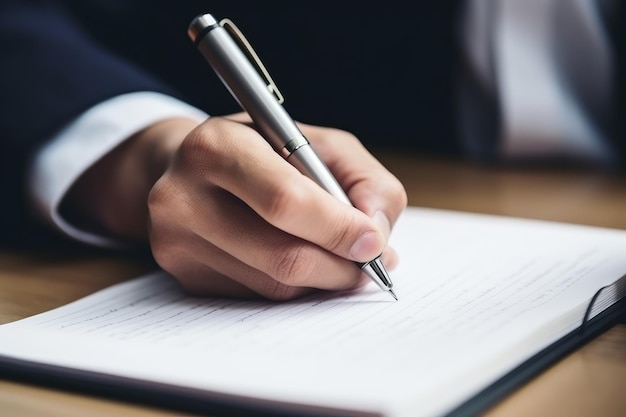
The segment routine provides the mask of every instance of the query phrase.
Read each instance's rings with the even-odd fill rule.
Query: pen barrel
[[[302,138],[308,143],[292,119],[269,90],[267,85],[260,76],[248,58],[226,30],[219,25],[215,25],[196,39],[197,47],[238,103],[251,117],[259,131],[278,153],[285,154],[284,148],[291,143],[301,145]],[[296,149],[288,149],[289,153]]]
[[[324,163],[316,154],[311,146],[308,144],[297,149],[286,159],[302,173],[306,175],[313,180],[328,192],[336,198],[345,203],[352,206],[351,202],[340,185]]]
[[[205,15],[192,22],[193,33],[191,35],[200,52],[205,58],[234,98],[249,115],[262,135],[273,147],[281,155],[302,173],[312,179],[332,195],[347,204],[353,205],[328,168],[317,155],[284,107],[279,103],[248,58],[226,30],[213,19]]]

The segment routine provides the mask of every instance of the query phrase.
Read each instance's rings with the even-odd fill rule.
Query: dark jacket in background
[[[195,15],[209,12],[217,18],[230,17],[247,36],[263,60],[286,99],[285,107],[298,121],[338,127],[354,132],[369,148],[388,148],[452,154],[459,154],[458,136],[455,132],[455,85],[460,69],[456,39],[460,2],[434,0],[414,2],[391,0],[370,7],[361,2],[239,1],[204,1],[186,0],[155,2],[134,0],[18,1],[0,1],[0,186],[4,190],[0,213],[0,239],[12,243],[31,240],[33,227],[24,197],[25,162],[34,149],[91,106],[116,95],[137,91],[155,91],[173,95],[214,115],[236,112],[239,108],[188,39],[186,33],[187,26]],[[614,39],[623,49],[623,30],[615,24]]]

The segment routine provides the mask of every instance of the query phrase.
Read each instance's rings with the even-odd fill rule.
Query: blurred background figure
[[[3,239],[12,244],[31,241],[42,229],[33,223],[33,207],[37,206],[41,217],[68,232],[59,211],[67,191],[90,167],[134,132],[159,119],[186,114],[199,121],[208,114],[223,116],[240,110],[187,38],[186,27],[194,16],[207,12],[234,20],[249,38],[286,98],[285,107],[300,122],[341,128],[354,133],[370,149],[394,149],[498,162],[590,163],[601,168],[623,166],[626,112],[624,105],[624,56],[626,52],[624,6],[617,0],[542,0],[386,1],[373,7],[334,1],[302,2],[285,1],[257,2],[243,0],[155,2],[136,0],[64,0],[55,1],[1,0],[0,5],[0,167],[0,187],[3,191],[0,225]],[[42,150],[66,148],[69,164],[54,162]],[[85,137],[62,139],[78,126]],[[102,103],[111,111],[94,117]],[[157,94],[136,96],[143,91]]]
[[[564,0],[467,0],[460,33],[465,67],[460,74],[464,79],[460,93],[460,131],[469,154],[492,159],[514,160],[573,161],[613,167],[623,161],[623,130],[619,131],[618,120],[623,125],[626,114],[617,102],[623,98],[623,86],[618,79],[618,67],[625,49],[623,41],[623,12],[616,1]]]

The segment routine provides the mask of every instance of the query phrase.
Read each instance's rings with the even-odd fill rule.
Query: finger
[[[276,301],[283,301],[298,298],[316,291],[316,289],[304,287],[292,287],[276,281],[259,271],[243,263],[229,254],[210,244],[197,236],[192,236],[187,242],[193,245],[194,250],[187,252],[188,256],[176,258],[175,262],[169,265],[168,272],[175,276],[188,293],[199,296],[210,296],[231,297],[241,299],[255,299],[264,298]]]
[[[270,225],[239,200],[227,192],[215,186],[203,193],[204,198],[197,207],[198,213],[192,217],[193,221],[189,226],[202,241],[206,241],[223,252],[219,258],[229,261],[223,265],[210,258],[214,268],[225,275],[230,276],[247,287],[268,297],[274,298],[286,289],[276,285],[276,281],[288,287],[309,287],[328,290],[340,290],[354,287],[360,278],[360,271],[355,264],[329,252],[312,243],[287,233]]]
[[[242,298],[253,298],[259,295],[269,299],[282,300],[298,297],[313,290],[309,288],[289,286],[246,264],[230,254],[218,248],[194,232],[197,226],[189,216],[192,211],[188,202],[194,198],[170,194],[180,202],[176,207],[176,216],[172,216],[172,206],[158,205],[158,200],[166,195],[168,181],[161,181],[151,193],[151,216],[149,224],[149,235],[152,252],[157,263],[166,271],[177,278],[185,290],[193,294],[223,296]]]
[[[282,301],[294,299],[315,292],[318,288],[292,286],[278,281],[266,274],[246,264],[232,255],[220,249],[198,236],[192,234],[182,238],[176,239],[177,243],[185,241],[184,245],[167,245],[163,246],[153,245],[155,258],[162,268],[177,278],[185,290],[191,294],[201,296],[221,296],[246,299],[252,299],[262,297],[276,301]],[[369,282],[366,276],[357,272],[357,277],[346,286],[337,289],[350,289],[359,287]],[[352,276],[357,269],[350,270]]]
[[[184,258],[178,258],[182,262],[170,266],[166,270],[172,275],[176,277],[187,293],[196,296],[207,296],[230,297],[240,299],[256,299],[261,298],[261,295],[240,283],[218,272],[213,268],[207,265],[200,263],[195,260]]]
[[[223,119],[210,120],[194,131],[188,145],[193,153],[203,155],[195,161],[201,166],[197,170],[207,183],[213,183],[237,196],[268,222],[281,230],[315,244],[346,259],[363,262],[368,261],[379,255],[385,247],[385,236],[373,221],[361,212],[337,200],[311,180],[300,173],[266,145],[257,132],[246,126]]]
[[[399,215],[406,206],[407,198],[404,188],[398,179],[391,173],[375,158],[367,150],[353,135],[340,130],[324,128],[302,124],[301,128],[346,191],[354,205],[369,216],[373,218],[387,237]]]

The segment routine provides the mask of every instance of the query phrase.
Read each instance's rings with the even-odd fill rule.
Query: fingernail
[[[389,220],[385,214],[382,210],[377,210],[372,217],[372,219],[379,228],[383,233],[386,238],[389,238],[391,231],[391,225]]]
[[[379,234],[374,231],[368,231],[360,236],[352,246],[351,248],[350,255],[353,260],[363,262],[369,261],[380,253],[381,240]]]

